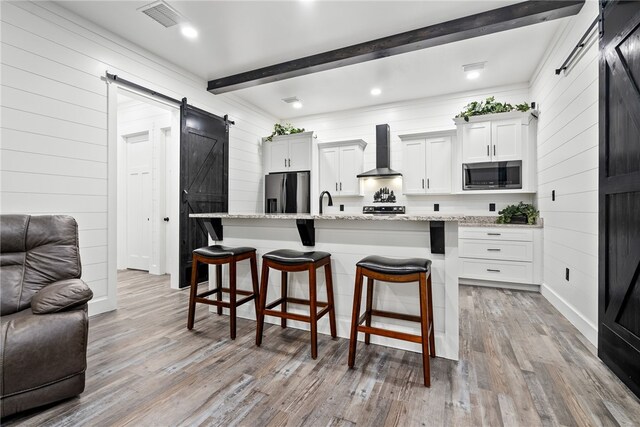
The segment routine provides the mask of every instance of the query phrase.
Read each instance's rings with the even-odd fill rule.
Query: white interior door
[[[149,134],[147,132],[143,134],[126,138],[127,155],[126,204],[127,202],[126,217],[127,268],[149,271],[151,252],[152,180],[151,168],[152,150]]]

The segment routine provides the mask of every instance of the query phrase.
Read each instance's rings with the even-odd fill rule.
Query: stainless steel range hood
[[[388,124],[376,125],[376,168],[357,175],[358,178],[387,178],[401,176],[403,175],[401,173],[390,169],[390,128]]]

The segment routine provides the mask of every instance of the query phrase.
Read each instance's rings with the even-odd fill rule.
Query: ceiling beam
[[[207,90],[215,95],[236,90],[341,67],[472,38],[575,15],[580,11],[584,4],[585,0],[551,0],[549,1],[527,1],[402,33],[273,65],[209,81]]]

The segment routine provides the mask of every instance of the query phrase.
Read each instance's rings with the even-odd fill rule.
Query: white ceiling
[[[150,1],[60,1],[62,6],[207,80],[225,76],[449,20],[512,4],[519,1],[300,1],[168,1],[199,30],[199,38],[193,41],[183,38],[178,27],[165,28],[137,10]],[[382,59],[241,90],[234,93],[277,117],[287,118],[494,86],[529,81],[562,20],[545,23]],[[478,80],[466,81],[461,65],[487,60],[486,69]],[[296,95],[305,106],[297,111],[280,99]],[[374,98],[368,93],[373,86],[383,89],[382,95]]]

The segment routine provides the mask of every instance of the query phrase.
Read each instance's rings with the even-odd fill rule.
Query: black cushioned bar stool
[[[429,355],[435,358],[435,345],[433,319],[433,311],[431,277],[431,261],[423,258],[395,259],[378,256],[368,256],[357,263],[349,349],[348,366],[354,368],[358,332],[365,332],[365,344],[369,344],[371,334],[418,343],[422,345],[423,370],[425,386],[430,387],[430,372]],[[389,282],[419,282],[420,316],[377,310],[373,308],[373,298],[374,280]],[[417,322],[421,323],[421,334],[417,335],[380,328],[371,326],[372,316],[384,317]],[[361,316],[360,311],[363,283],[364,277],[367,277],[366,311]]]
[[[269,315],[281,318],[281,326],[285,328],[289,319],[310,323],[311,335],[311,355],[314,360],[317,356],[317,321],[326,314],[329,313],[331,336],[336,338],[336,325],[332,281],[331,259],[329,253],[317,251],[305,252],[284,249],[270,252],[263,255],[262,273],[261,277],[259,309],[256,342],[257,347],[261,345],[264,322],[264,316]],[[288,297],[288,272],[298,272],[309,270],[309,300]],[[270,268],[281,271],[282,294],[280,298],[268,304],[266,303],[269,272]],[[317,302],[316,283],[316,270],[324,265],[327,291],[327,302]],[[310,305],[310,315],[306,316],[287,312],[287,303]],[[280,310],[271,310],[278,305],[282,306]],[[316,311],[318,306],[323,308],[320,312]]]
[[[217,306],[217,313],[221,316],[223,307],[230,309],[230,339],[236,339],[236,307],[253,300],[258,313],[258,283],[256,253],[256,249],[249,247],[228,247],[220,245],[207,246],[193,250],[192,278],[191,282],[187,328],[191,330],[194,324],[195,310],[196,303],[200,303]],[[198,281],[198,263],[211,264],[216,265],[216,288],[199,294],[197,293]],[[240,261],[250,259],[252,283],[253,291],[238,290],[236,286],[236,264]],[[222,264],[229,264],[229,289],[222,286]],[[222,301],[222,292],[229,293],[229,302]],[[216,300],[206,298],[212,294],[216,294]],[[243,299],[237,300],[237,295],[245,295]]]

